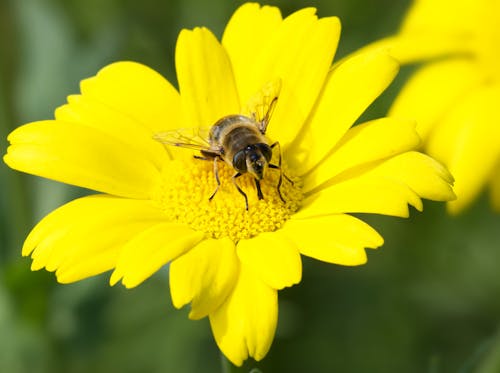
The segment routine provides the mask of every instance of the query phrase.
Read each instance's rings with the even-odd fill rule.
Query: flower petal
[[[252,6],[245,6],[237,15],[224,34],[223,43],[229,54],[237,72],[237,82],[242,104],[245,103],[267,83],[281,78],[282,86],[278,101],[268,133],[270,137],[281,142],[284,147],[293,140],[308,116],[321,90],[336,49],[340,34],[340,21],[335,17],[317,19],[314,8],[306,8],[294,13],[278,24],[280,18],[279,11],[266,7],[259,11]],[[245,43],[258,25],[250,21],[251,16],[262,22],[269,22],[266,28],[268,36],[246,45]],[[240,19],[245,20],[239,26],[235,23]],[[251,53],[247,53],[250,44]]]
[[[360,220],[349,215],[340,214],[304,219],[296,219],[292,217],[280,230],[280,232],[292,239],[298,246],[301,254],[326,262],[350,266],[364,264],[366,260],[365,248],[377,248],[383,244],[383,239],[372,227]]]
[[[269,43],[273,35],[278,32],[282,19],[279,8],[268,6],[261,7],[258,3],[245,3],[236,10],[229,21],[224,31],[222,39],[222,44],[227,51],[232,63],[234,73],[240,94],[243,99],[241,104],[245,104],[252,94],[254,94],[258,83],[253,81],[254,77],[250,72],[261,57],[263,48]]]
[[[234,286],[238,272],[239,262],[237,258],[233,241],[228,238],[218,239],[208,239],[203,241],[183,255],[173,261],[170,266],[170,286],[172,301],[176,308],[180,308],[190,302],[192,302],[189,318],[198,319],[206,316],[218,308],[227,297]]]
[[[453,54],[463,54],[471,51],[474,46],[474,37],[482,20],[481,10],[490,7],[485,4],[477,5],[478,1],[472,0],[463,0],[459,1],[449,0],[434,1],[430,0],[415,1],[405,17],[400,31],[397,36],[384,39],[369,46],[366,48],[387,48],[393,56],[403,63],[408,63]]]
[[[422,202],[416,193],[402,183],[394,181],[390,179],[382,179],[371,177],[363,176],[357,177],[340,182],[311,195],[305,199],[301,208],[296,214],[298,218],[302,218],[341,213],[372,213],[395,216],[408,217],[409,215],[408,205],[414,206],[417,210],[423,210]]]
[[[341,213],[374,213],[405,217],[409,217],[408,204],[422,211],[422,203],[420,198],[424,198],[443,201],[452,200],[455,196],[451,187],[452,177],[443,166],[426,155],[416,152],[406,152],[382,162],[377,163],[350,176],[321,190],[315,194],[311,194],[306,198],[300,211],[294,216],[298,218]]]
[[[257,276],[243,265],[234,289],[228,299],[214,312],[210,316],[210,323],[217,344],[226,357],[235,365],[240,366],[249,355],[259,362],[267,353],[273,340],[277,324],[278,310],[277,291],[269,287]]]
[[[109,136],[115,138],[129,146],[135,148],[137,153],[154,163],[159,170],[167,158],[167,153],[162,145],[157,141],[153,140],[153,133],[151,129],[145,127],[140,123],[134,120],[127,114],[117,111],[106,105],[90,97],[81,95],[73,95],[68,97],[68,104],[59,107],[55,112],[56,120],[64,122],[71,122],[90,127],[96,129],[105,133]]]
[[[373,175],[380,177],[388,177],[402,182],[407,185],[421,198],[438,201],[445,201],[454,200],[455,196],[451,186],[454,181],[453,177],[444,166],[430,157],[422,153],[411,151],[395,156],[373,169]]]
[[[458,213],[469,204],[486,185],[500,157],[500,115],[497,108],[500,98],[500,86],[490,86],[480,90],[472,92],[449,111],[448,115],[439,123],[428,143],[428,151],[430,155],[443,162],[448,168],[455,178],[455,190],[458,200],[448,203],[450,213]]]
[[[304,190],[306,193],[316,188],[321,187],[322,184],[335,177],[340,178],[341,174],[351,169],[390,157],[404,152],[413,149],[419,145],[420,139],[415,130],[415,123],[411,121],[388,118],[381,118],[351,128],[331,152],[331,154],[311,172],[305,175],[304,184]]]
[[[401,33],[406,34],[426,34],[430,36],[441,35],[455,35],[463,37],[476,31],[478,25],[481,21],[482,11],[491,0],[441,0],[437,1],[431,0],[420,0],[414,2],[407,13],[401,28]]]
[[[365,110],[387,87],[393,80],[399,69],[399,65],[387,53],[379,52],[374,52],[357,55],[346,59],[332,70],[328,76],[325,86],[311,117],[306,124],[287,155],[288,162],[301,173],[305,173],[323,159]]]
[[[324,84],[326,76],[331,65],[340,35],[340,23],[337,17],[323,18],[316,21],[316,17],[307,14],[304,10],[295,13],[285,19],[282,25],[282,31],[278,37],[275,45],[271,45],[270,50],[266,51],[267,60],[262,65],[260,75],[264,81],[270,80],[274,77],[280,77],[282,81],[282,86],[277,106],[273,113],[272,122],[268,129],[268,134],[271,139],[279,140],[284,149],[294,140],[308,117]],[[314,18],[315,22],[311,22]]]
[[[239,99],[230,62],[225,50],[210,31],[205,28],[196,28],[192,30],[182,30],[178,38],[176,48],[176,67],[183,106],[188,125],[183,127],[210,127],[219,119],[230,114],[238,114],[240,110]]]
[[[154,165],[138,153],[136,148],[127,145],[103,132],[79,124],[54,121],[41,121],[22,126],[13,131],[8,138],[11,143],[3,159],[11,168],[58,181],[119,196],[131,198],[148,198],[156,184],[159,172]]]
[[[460,56],[469,54],[473,51],[474,45],[474,39],[467,37],[463,37],[460,35],[447,35],[430,32],[423,32],[419,33],[410,33],[400,34],[382,39],[368,45],[355,52],[355,54],[376,51],[382,51],[389,54],[401,64],[406,64],[418,62],[441,57]]]
[[[389,116],[414,119],[417,121],[417,133],[425,140],[437,121],[441,119],[445,112],[455,104],[460,97],[471,90],[480,80],[477,67],[469,60],[461,58],[455,58],[428,64],[413,75],[397,96],[389,112]]]
[[[298,250],[292,242],[277,232],[266,232],[252,238],[239,241],[237,247],[237,254],[240,259],[249,269],[253,271],[267,284],[271,287],[279,290],[291,286],[300,282],[302,271],[301,258]]]
[[[135,62],[124,61],[111,64],[100,70],[96,76],[85,80],[81,82],[81,91],[84,96],[101,102],[105,105],[118,112],[126,115],[136,122],[141,124],[153,132],[158,132],[175,129],[181,127],[183,123],[179,94],[171,84],[157,72],[146,66]]]
[[[168,222],[163,222],[152,227],[137,235],[122,248],[116,267],[110,279],[110,284],[114,286],[121,278],[123,284],[128,288],[134,287],[140,284],[167,263],[181,255],[185,252],[193,247],[203,239],[203,233],[191,229],[183,224]]]
[[[57,270],[58,280],[62,282],[71,282],[106,271],[114,267],[119,250],[123,244],[129,240],[136,234],[166,219],[162,211],[149,202],[139,200],[125,199],[104,195],[94,195],[74,200],[53,211],[38,223],[28,236],[24,244],[22,252],[23,256],[32,255],[33,260],[32,269],[37,270],[45,267],[50,271]]]

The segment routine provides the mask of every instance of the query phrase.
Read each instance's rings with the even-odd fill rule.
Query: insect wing
[[[281,88],[281,79],[277,79],[268,82],[262,86],[262,88],[253,96],[248,101],[245,114],[254,119],[258,123],[260,132],[263,134],[265,133],[273,112],[276,106]]]
[[[181,147],[200,151],[203,150],[210,150],[210,145],[208,141],[208,136],[204,134],[208,134],[208,130],[196,128],[184,128],[171,131],[160,132],[153,135],[153,139],[165,145]]]

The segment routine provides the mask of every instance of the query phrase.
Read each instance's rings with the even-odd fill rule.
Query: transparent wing
[[[198,150],[212,151],[208,138],[208,129],[192,128],[183,128],[175,130],[156,133],[153,135],[153,139],[165,145],[174,146]]]
[[[244,114],[254,119],[259,125],[259,129],[261,133],[265,133],[278,99],[281,88],[281,79],[277,79],[268,82],[262,86],[262,88],[248,100]]]

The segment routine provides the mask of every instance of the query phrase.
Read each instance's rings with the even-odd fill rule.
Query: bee
[[[264,198],[261,188],[260,183],[265,177],[268,169],[277,169],[280,173],[277,188],[280,199],[285,202],[281,192],[283,175],[288,181],[293,182],[281,170],[281,152],[279,142],[270,143],[265,134],[273,111],[279,98],[276,94],[271,100],[262,118],[257,118],[257,113],[253,113],[249,116],[238,114],[227,115],[216,121],[209,130],[208,139],[205,140],[206,144],[196,143],[189,137],[184,136],[177,131],[157,133],[153,138],[163,144],[198,150],[201,155],[194,155],[198,159],[213,162],[213,170],[217,185],[208,200],[212,200],[217,193],[221,184],[218,172],[218,164],[221,160],[233,168],[235,172],[232,177],[232,182],[240,194],[244,197],[246,209],[248,211],[248,197],[238,184],[237,179],[247,173],[251,174],[254,178],[257,194],[259,200]],[[274,147],[278,147],[278,164],[271,163]]]

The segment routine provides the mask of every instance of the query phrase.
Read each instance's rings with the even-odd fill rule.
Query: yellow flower
[[[236,11],[226,28],[221,43],[205,28],[181,31],[177,43],[175,60],[180,92],[158,74],[137,62],[118,62],[105,67],[96,76],[81,82],[81,94],[68,97],[68,104],[56,109],[55,119],[28,124],[13,131],[8,138],[11,144],[3,160],[12,168],[103,193],[77,199],[55,210],[41,221],[27,237],[22,255],[33,255],[32,269],[55,271],[59,282],[67,283],[112,270],[111,285],[121,281],[128,288],[137,286],[169,262],[172,303],[179,308],[191,302],[190,318],[197,319],[208,316],[216,342],[225,355],[238,366],[249,356],[259,360],[265,356],[274,337],[278,314],[277,291],[301,281],[301,255],[340,265],[359,265],[366,262],[365,248],[382,246],[383,238],[370,226],[348,213],[373,213],[408,217],[408,203],[421,211],[423,198],[446,201],[454,198],[449,173],[432,158],[414,151],[420,141],[411,121],[384,118],[351,127],[368,105],[383,91],[396,75],[399,65],[383,51],[360,54],[330,68],[341,30],[337,17],[317,19],[314,8],[303,9],[284,19],[276,7],[245,4]],[[276,80],[282,84],[266,135],[270,143],[280,141],[283,159],[282,201],[278,192],[279,170],[269,169],[262,183],[263,199],[258,199],[253,177],[246,172],[237,182],[248,198],[248,211],[242,196],[232,183],[233,168],[219,161],[220,191],[209,201],[216,184],[212,163],[193,158],[193,151],[174,147],[165,147],[153,138],[159,133],[187,127],[209,127],[224,116],[261,110],[255,97],[265,98]],[[280,156],[276,146],[273,162]]]
[[[376,47],[389,47],[392,55],[404,63],[423,61],[428,62],[412,76],[395,101],[388,115],[396,117],[409,117],[417,120],[417,130],[423,139],[428,153],[446,165],[456,180],[455,189],[457,200],[448,203],[448,210],[452,213],[458,213],[470,204],[484,188],[490,187],[492,205],[500,212],[500,114],[498,107],[500,100],[500,2],[496,0],[416,0],[407,15],[398,34],[377,43]]]

